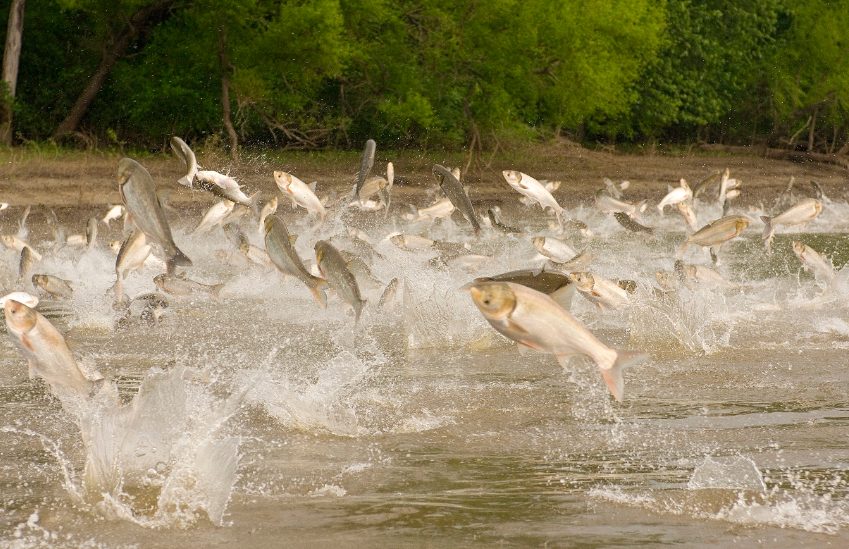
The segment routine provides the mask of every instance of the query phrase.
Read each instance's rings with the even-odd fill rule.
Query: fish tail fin
[[[763,239],[767,248],[768,252],[771,253],[771,242],[774,232],[776,228],[772,222],[773,218],[766,216],[761,216],[761,220],[765,223],[765,226],[763,234]]]
[[[616,358],[611,367],[606,369],[600,366],[601,373],[608,386],[611,393],[618,402],[621,402],[624,394],[624,379],[622,373],[625,368],[642,362],[651,357],[648,354],[636,351],[628,351],[616,350]]]
[[[97,395],[104,385],[105,379],[101,378],[94,381],[89,382],[90,389],[88,395],[89,398],[92,398]]]
[[[258,191],[252,195],[249,199],[249,205],[254,214],[258,216],[259,214],[259,209],[258,204],[260,197],[260,192]]]
[[[646,210],[647,200],[643,200],[635,204],[635,208],[633,216],[636,220],[642,224],[646,224],[642,216],[642,211]]]
[[[360,300],[357,307],[354,308],[355,314],[355,320],[354,327],[356,327],[357,326],[363,309],[367,303],[367,300]]]
[[[211,288],[211,292],[213,296],[216,301],[220,301],[220,296],[219,296],[221,289],[226,285],[226,281],[225,283],[220,283],[212,286]]]
[[[181,177],[178,181],[178,183],[191,189],[193,186],[193,181],[194,177],[190,178],[188,174],[185,176]]]
[[[175,247],[175,252],[173,256],[167,261],[167,269],[168,273],[173,273],[174,267],[179,266],[189,267],[193,265],[191,259],[187,257],[184,253]]]
[[[684,242],[684,243],[677,253],[675,257],[679,259],[682,258],[691,245],[689,238]]]
[[[313,284],[308,287],[316,300],[322,308],[326,308],[327,298],[325,291],[329,286],[327,282],[323,279],[316,277]]]

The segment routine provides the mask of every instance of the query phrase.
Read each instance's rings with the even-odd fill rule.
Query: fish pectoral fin
[[[298,236],[299,235],[290,235],[289,237],[289,241],[290,245],[294,246],[297,240]]]
[[[537,350],[530,346],[520,342],[517,342],[517,348],[519,352],[520,356],[524,356],[528,354],[528,353],[533,350],[533,351]]]
[[[511,330],[516,332],[525,333],[530,333],[526,329],[514,321],[510,319],[506,319],[506,327]],[[525,345],[530,346],[526,342]]]
[[[33,351],[34,351],[34,347],[30,341],[26,334],[22,334],[21,337],[21,342],[24,346]],[[30,360],[30,364],[32,365],[33,361]]]

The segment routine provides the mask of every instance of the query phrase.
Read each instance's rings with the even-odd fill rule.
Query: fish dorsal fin
[[[670,184],[667,185],[668,192],[670,192],[674,190],[674,187]]]
[[[65,279],[63,279],[64,282],[69,285],[69,286],[73,284],[73,282],[69,280]]]
[[[317,181],[313,181],[313,182],[308,185],[308,186],[313,193],[317,192],[316,191]]]
[[[293,246],[294,246],[297,240],[298,236],[299,235],[290,235],[289,238],[289,244]]]

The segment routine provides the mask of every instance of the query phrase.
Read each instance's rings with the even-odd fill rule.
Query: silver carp
[[[347,304],[355,311],[355,325],[357,324],[366,301],[361,298],[360,290],[355,277],[348,268],[344,259],[340,253],[333,245],[326,241],[318,241],[315,245],[316,260],[320,271],[332,290]]]
[[[817,217],[822,212],[823,206],[822,201],[816,199],[808,198],[800,201],[778,215],[773,217],[761,216],[761,220],[765,223],[763,238],[768,251],[771,252],[771,241],[777,227],[782,225],[787,226],[803,225]]]
[[[29,371],[31,379],[37,374],[54,387],[59,386],[67,388],[84,397],[91,397],[100,387],[103,380],[91,381],[86,378],[68,348],[64,338],[44,316],[26,305],[13,299],[6,299],[4,307],[6,326],[14,344],[29,363]]]
[[[50,275],[36,274],[31,277],[33,285],[42,289],[54,297],[65,299],[73,299],[73,290],[70,285],[70,281],[64,280]]]
[[[695,245],[703,247],[711,247],[720,246],[725,242],[738,236],[749,226],[749,219],[743,216],[732,215],[723,217],[707,225],[698,231],[688,236],[685,241],[682,247],[677,254],[678,258],[682,257],[690,246]]]
[[[480,222],[475,212],[470,199],[459,180],[451,171],[436,163],[433,168],[433,172],[437,179],[442,190],[455,206],[466,218],[472,226],[477,235],[480,230]]]
[[[563,366],[570,355],[578,354],[586,356],[596,363],[614,398],[621,402],[624,395],[624,380],[622,372],[624,368],[646,360],[650,356],[644,353],[612,349],[601,342],[568,312],[547,295],[522,285],[508,282],[481,282],[466,287],[471,293],[473,301],[493,328],[520,345],[547,354],[554,354]]]
[[[135,161],[129,158],[123,158],[119,163],[119,187],[123,201],[132,224],[153,241],[159,244],[165,253],[169,272],[176,266],[191,266],[192,262],[175,244],[164,210],[157,196],[154,183],[150,175],[145,168]]]
[[[376,148],[376,144],[374,140],[370,139],[367,140],[362,154],[360,160],[360,165],[358,175],[358,179],[355,191],[355,195],[358,200],[360,197],[360,191],[366,180],[372,167],[373,167]]]
[[[321,307],[326,307],[326,297],[325,290],[329,287],[327,281],[310,273],[306,269],[294,246],[297,236],[290,236],[282,221],[277,216],[269,216],[266,220],[266,233],[265,238],[266,250],[270,258],[277,268],[286,276],[293,276],[305,284]]]
[[[178,157],[186,164],[187,170],[187,174],[178,180],[179,184],[192,188],[194,182],[199,169],[195,154],[192,150],[181,138],[174,136],[170,142],[172,149]]]

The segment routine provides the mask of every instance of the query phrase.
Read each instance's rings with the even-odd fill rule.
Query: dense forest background
[[[383,148],[440,147],[482,151],[559,134],[590,144],[716,143],[765,146],[818,153],[847,153],[849,109],[849,3],[807,0],[330,0],[43,0],[26,3],[17,91],[13,101],[15,142],[54,139],[89,147],[123,145],[163,150],[172,134],[193,142],[218,139],[229,146],[293,149],[358,148],[371,137]],[[0,3],[4,29],[11,2]]]

